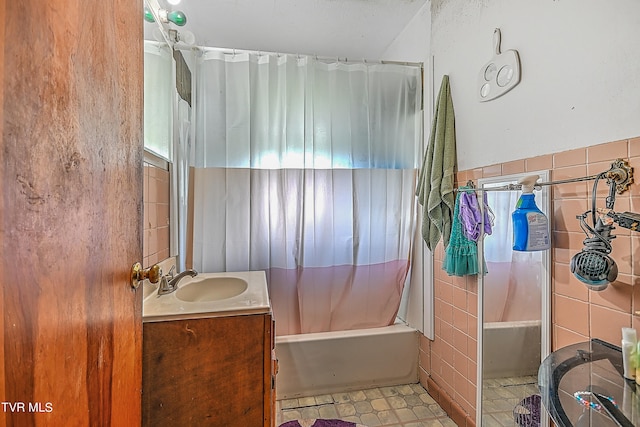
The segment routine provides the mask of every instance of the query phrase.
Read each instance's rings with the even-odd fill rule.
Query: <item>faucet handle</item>
[[[174,274],[176,267],[174,263],[170,269],[168,273],[167,273],[165,277],[166,277],[170,280],[174,278]]]

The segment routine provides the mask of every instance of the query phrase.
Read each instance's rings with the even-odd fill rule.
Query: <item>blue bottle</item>
[[[518,201],[516,205],[516,210],[512,213],[514,250],[519,251],[536,251],[545,250],[550,248],[550,244],[549,221],[545,214],[540,211],[535,202],[535,197],[533,193],[533,188],[539,176],[536,175],[523,178],[518,182],[522,184],[523,193]]]

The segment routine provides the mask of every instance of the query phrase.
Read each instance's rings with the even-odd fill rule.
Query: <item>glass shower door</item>
[[[479,348],[479,374],[481,389],[481,398],[478,403],[481,410],[481,426],[504,426],[537,425],[529,422],[541,418],[544,412],[538,395],[537,374],[542,359],[549,351],[548,339],[549,335],[548,303],[550,295],[550,251],[520,252],[513,250],[513,232],[511,215],[522,191],[496,191],[486,191],[487,203],[495,217],[491,235],[486,235],[479,243],[479,251],[485,262],[486,273],[479,276],[479,322],[481,326]],[[478,180],[480,188],[501,187],[510,184],[518,184],[519,175]],[[542,191],[535,191],[537,206],[549,217],[549,202],[548,187],[543,187]],[[543,182],[547,180],[547,172],[536,172]]]

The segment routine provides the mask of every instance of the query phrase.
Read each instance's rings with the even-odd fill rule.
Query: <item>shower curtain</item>
[[[414,195],[421,138],[421,68],[394,64],[363,64],[327,63],[308,56],[240,53],[227,55],[217,50],[206,50],[197,63],[196,129],[191,164],[194,168],[194,210],[193,267],[203,272],[254,270],[266,270],[279,335],[385,326],[394,322],[408,270],[416,212]]]
[[[484,253],[487,266],[487,273],[484,278],[484,322],[490,322],[541,320],[541,285],[543,281],[541,274],[542,252],[522,252],[513,250],[513,226],[511,215],[521,194],[514,191],[495,191],[487,193],[488,203],[495,215],[495,222],[492,234],[484,238]]]

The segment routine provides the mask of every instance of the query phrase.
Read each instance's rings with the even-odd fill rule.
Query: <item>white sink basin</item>
[[[143,301],[143,322],[150,322],[225,316],[234,315],[266,313],[271,311],[265,272],[261,271],[248,271],[244,272],[210,273],[201,273],[194,277],[185,277],[179,281],[177,291],[164,295],[160,295],[156,292],[145,297]]]
[[[192,281],[179,288],[176,292],[176,298],[188,302],[197,302],[218,301],[238,296],[248,289],[248,284],[245,280],[235,277],[210,277],[197,280],[197,275]]]

